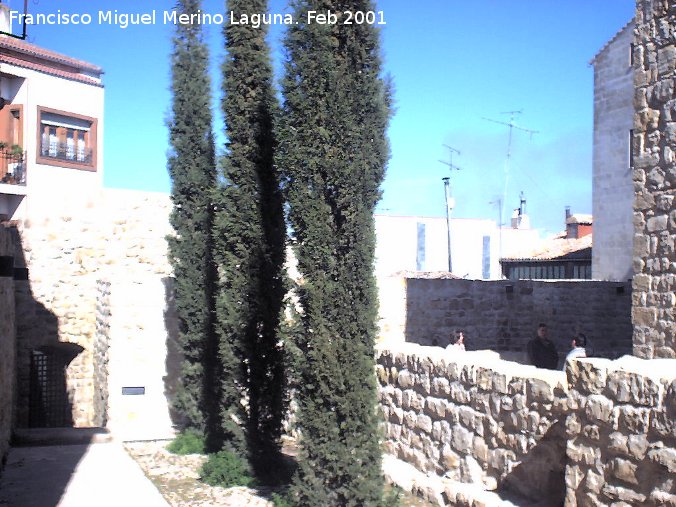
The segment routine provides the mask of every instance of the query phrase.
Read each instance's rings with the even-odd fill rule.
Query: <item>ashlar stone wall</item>
[[[633,50],[635,78],[633,155],[632,160],[635,197],[634,206],[634,269],[632,318],[634,327],[634,355],[645,358],[676,357],[675,315],[676,257],[674,252],[676,228],[676,211],[674,199],[676,180],[676,46],[674,32],[676,25],[676,7],[671,0],[638,0]]]
[[[533,499],[551,498],[554,505],[564,499],[565,443],[564,423],[568,404],[564,372],[545,370],[500,360],[497,354],[487,351],[462,353],[408,343],[380,347],[377,357],[377,372],[380,383],[379,396],[385,422],[385,452],[415,466],[420,471],[452,481],[479,484],[488,490],[510,489]]]
[[[567,371],[570,384],[569,413],[566,422],[568,463],[566,469],[566,506],[609,505],[640,505],[653,506],[676,505],[676,360],[660,359],[648,361],[628,356],[619,360],[585,359],[573,362]]]

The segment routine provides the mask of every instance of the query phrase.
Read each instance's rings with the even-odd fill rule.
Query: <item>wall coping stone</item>
[[[471,366],[490,369],[495,372],[506,376],[507,383],[513,378],[536,379],[544,381],[553,388],[558,388],[568,391],[566,376],[563,371],[542,369],[531,365],[525,365],[515,362],[502,359],[498,353],[490,350],[464,351],[450,350],[436,346],[426,346],[408,342],[395,342],[387,341],[376,345],[376,355],[381,356],[389,354],[394,358],[399,355],[420,359],[424,359],[436,364],[441,362],[447,363],[454,363],[460,366]]]

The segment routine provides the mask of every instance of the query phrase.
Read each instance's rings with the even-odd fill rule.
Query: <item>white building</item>
[[[101,77],[103,70],[98,66],[48,50],[7,35],[0,35],[0,214],[2,218],[15,220],[50,215],[57,209],[63,211],[96,201],[102,186],[103,176],[103,133],[104,91]],[[4,25],[0,30],[11,33],[11,27]],[[0,4],[0,11],[6,11],[8,6]],[[7,16],[0,16],[6,23]]]
[[[448,272],[448,232],[446,219],[442,217],[427,217],[376,215],[376,275],[380,277],[387,276],[400,271],[421,272]],[[451,250],[452,274],[461,278],[478,279],[501,279],[500,257],[508,256],[525,245],[535,244],[539,239],[538,231],[523,226],[527,219],[512,227],[497,227],[495,220],[451,218]]]
[[[630,156],[630,140],[632,133],[634,113],[634,92],[632,62],[632,48],[634,20],[631,20],[601,49],[591,62],[594,68],[594,122],[593,145],[593,206],[594,228],[592,259],[592,275],[593,279],[623,281],[631,278],[633,273],[632,262],[634,229],[633,224],[633,212],[634,192]]]

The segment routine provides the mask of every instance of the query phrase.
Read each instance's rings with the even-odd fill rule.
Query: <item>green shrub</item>
[[[186,430],[185,432],[181,433],[167,446],[167,450],[172,453],[181,455],[192,454],[205,454],[205,444],[203,435],[193,430]]]
[[[233,486],[252,486],[254,483],[248,463],[233,452],[227,451],[220,451],[220,452],[209,455],[208,459],[201,468],[200,475],[202,481],[212,486],[232,487]]]
[[[278,494],[279,493],[273,493],[271,497],[274,507],[294,507],[294,504],[289,500],[287,496]]]

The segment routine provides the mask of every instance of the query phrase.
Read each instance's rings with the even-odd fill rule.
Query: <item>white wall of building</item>
[[[102,87],[50,75],[33,70],[6,64],[0,64],[3,97],[11,99],[11,104],[23,104],[23,148],[27,155],[26,197],[20,207],[12,218],[31,218],[49,216],[55,213],[68,213],[69,209],[75,210],[87,203],[94,203],[99,197],[103,181],[104,92]],[[44,107],[97,119],[96,170],[94,171],[38,164],[36,158],[39,152],[38,138],[39,134],[38,113],[38,106]]]
[[[446,219],[442,217],[424,217],[376,215],[376,275],[380,277],[401,271],[448,271],[448,240]],[[455,276],[471,279],[501,279],[501,272],[499,258],[530,244],[535,244],[539,238],[538,232],[531,229],[498,228],[494,220],[451,218],[451,237],[452,271]],[[488,274],[484,269],[484,238],[488,238],[489,266]],[[424,241],[418,230],[424,227]]]
[[[593,279],[622,281],[632,278],[633,226],[633,210],[634,192],[629,158],[630,144],[630,132],[633,127],[633,103],[634,89],[630,54],[634,24],[630,23],[619,32],[599,53],[593,61],[594,69],[594,128],[593,151],[593,205],[594,231],[592,255],[592,275]]]

